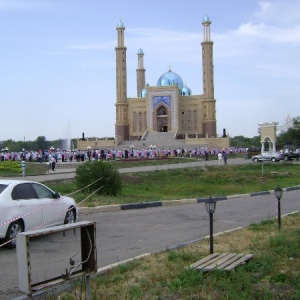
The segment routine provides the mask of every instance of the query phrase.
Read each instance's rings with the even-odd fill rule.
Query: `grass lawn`
[[[260,224],[253,224],[246,228],[216,236],[214,240],[215,253],[251,253],[255,255],[254,259],[230,272],[220,271],[215,271],[204,273],[187,267],[208,255],[209,251],[209,239],[179,249],[163,251],[117,267],[95,277],[91,280],[92,290],[92,299],[114,299],[119,300],[135,299],[172,300],[170,299],[217,300],[228,299],[232,300],[249,299],[300,299],[300,231],[299,227],[300,219],[300,213],[282,217],[282,226],[279,232],[276,221],[272,220],[265,221]],[[85,291],[83,282],[78,282],[77,287],[71,292],[65,293],[60,297],[64,300],[79,299],[85,299]]]
[[[224,196],[271,190],[278,186],[283,187],[289,187],[299,185],[300,181],[300,164],[281,162],[283,163],[265,163],[263,175],[261,165],[262,164],[229,165],[225,166],[210,166],[159,171],[140,173],[133,173],[121,174],[122,180],[122,192],[117,196],[112,196],[94,195],[90,198],[82,203],[83,206],[94,206],[114,204],[134,203],[152,201],[163,201],[180,199],[197,198],[212,196]],[[73,181],[50,183],[49,184],[53,189],[64,194],[68,194],[78,189]],[[89,191],[84,191],[72,195],[78,203],[89,196]]]

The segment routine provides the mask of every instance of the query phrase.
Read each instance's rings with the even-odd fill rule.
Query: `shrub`
[[[122,184],[121,183],[121,177],[118,171],[114,169],[110,164],[100,161],[93,161],[91,162],[87,162],[77,167],[76,172],[75,180],[77,187],[82,188],[86,187],[90,191],[94,191],[98,190],[97,194],[107,195],[111,195],[115,196],[120,193]]]
[[[14,161],[1,161],[0,164],[0,171],[9,171],[14,172],[18,173],[16,172],[21,172],[21,167],[20,162]]]

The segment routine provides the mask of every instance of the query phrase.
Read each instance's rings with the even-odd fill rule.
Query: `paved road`
[[[199,204],[190,204],[165,207],[122,211],[81,214],[79,220],[88,220],[96,222],[98,268],[146,253],[150,253],[174,247],[200,239],[209,234],[209,219],[203,203]],[[251,197],[246,197],[227,200],[218,202],[214,219],[214,232],[219,232],[245,226],[278,216],[277,215],[277,202],[273,194]],[[75,236],[70,236],[68,242],[63,242],[57,239],[40,240],[34,246],[39,255],[37,259],[37,266],[33,272],[39,278],[52,271],[57,275],[64,274],[66,263],[79,246]],[[0,299],[10,299],[18,295],[18,284],[16,258],[16,250],[0,249],[1,280],[0,287]],[[299,190],[284,193],[282,204],[282,214],[298,211],[300,205]],[[69,249],[65,246],[70,244],[75,246]],[[50,265],[57,269],[50,271]]]

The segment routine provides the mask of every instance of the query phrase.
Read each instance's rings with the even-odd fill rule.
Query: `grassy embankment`
[[[134,173],[122,174],[122,190],[121,194],[115,197],[94,195],[82,204],[85,206],[95,206],[113,204],[134,203],[150,201],[162,201],[193,198],[222,196],[272,190],[277,186],[286,187],[294,186],[300,184],[300,166],[297,164],[280,162],[282,163],[265,163],[263,172],[260,164],[256,164],[217,166],[207,166],[203,168],[190,168],[150,172],[144,173]],[[73,181],[67,182],[57,183],[51,187],[63,194],[67,194],[77,189]],[[79,202],[87,197],[88,192],[75,194],[74,197]]]
[[[230,159],[229,164],[220,166],[207,166],[195,168],[189,168],[150,172],[121,174],[122,178],[122,193],[116,197],[108,196],[94,195],[82,204],[84,206],[94,206],[114,204],[146,202],[153,201],[162,201],[193,198],[221,196],[271,190],[278,186],[285,187],[295,186],[300,184],[300,165],[294,162],[290,163],[281,162],[277,163],[265,163],[262,174],[262,165],[253,163],[242,165],[230,165]],[[187,162],[193,161],[193,159],[171,159],[169,160],[126,162],[111,162],[115,168],[131,167],[135,166]],[[66,181],[50,182],[47,184],[53,189],[63,194],[68,194],[78,190],[73,180]],[[47,165],[37,163],[33,164],[27,163],[26,175],[35,174],[45,174],[47,171]],[[73,195],[77,202],[87,198],[89,191],[83,191]],[[5,172],[0,169],[0,175],[4,175],[9,176],[8,171]],[[18,176],[20,176],[20,170],[17,168]]]

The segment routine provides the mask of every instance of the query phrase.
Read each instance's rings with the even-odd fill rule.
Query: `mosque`
[[[217,138],[216,125],[216,101],[214,97],[214,76],[213,53],[213,43],[211,39],[210,28],[211,22],[209,17],[205,16],[202,21],[203,28],[202,55],[202,75],[203,95],[193,95],[191,88],[185,85],[181,77],[170,69],[158,78],[156,87],[146,84],[146,71],[144,65],[144,51],[140,48],[137,52],[136,89],[137,94],[136,98],[129,98],[127,95],[127,74],[125,36],[125,27],[122,21],[118,23],[116,28],[117,32],[116,61],[116,112],[115,135],[114,146],[131,141],[147,138],[148,135],[170,133],[176,139],[184,139],[188,145],[190,138],[194,140],[190,144],[209,144],[216,147],[229,148],[229,139],[223,129],[223,138]],[[77,141],[82,149],[86,148],[82,141]],[[96,142],[97,148],[102,143]],[[107,144],[102,146],[110,146],[107,140]],[[199,75],[199,85],[201,79]]]
[[[164,74],[160,76],[157,82],[157,86],[147,86],[145,79],[146,71],[144,67],[144,52],[140,48],[137,53],[137,98],[127,98],[127,85],[126,50],[124,41],[125,35],[125,25],[120,21],[117,26],[118,40],[116,51],[116,84],[117,90],[116,113],[116,122],[115,133],[119,140],[123,141],[136,138],[144,135],[145,131],[154,132],[173,132],[179,134],[198,134],[198,137],[216,137],[216,120],[214,92],[213,53],[213,43],[210,38],[210,26],[211,22],[209,18],[205,16],[202,23],[203,24],[204,38],[202,43],[203,83],[203,95],[192,95],[192,90],[184,84],[182,78],[170,69]]]

